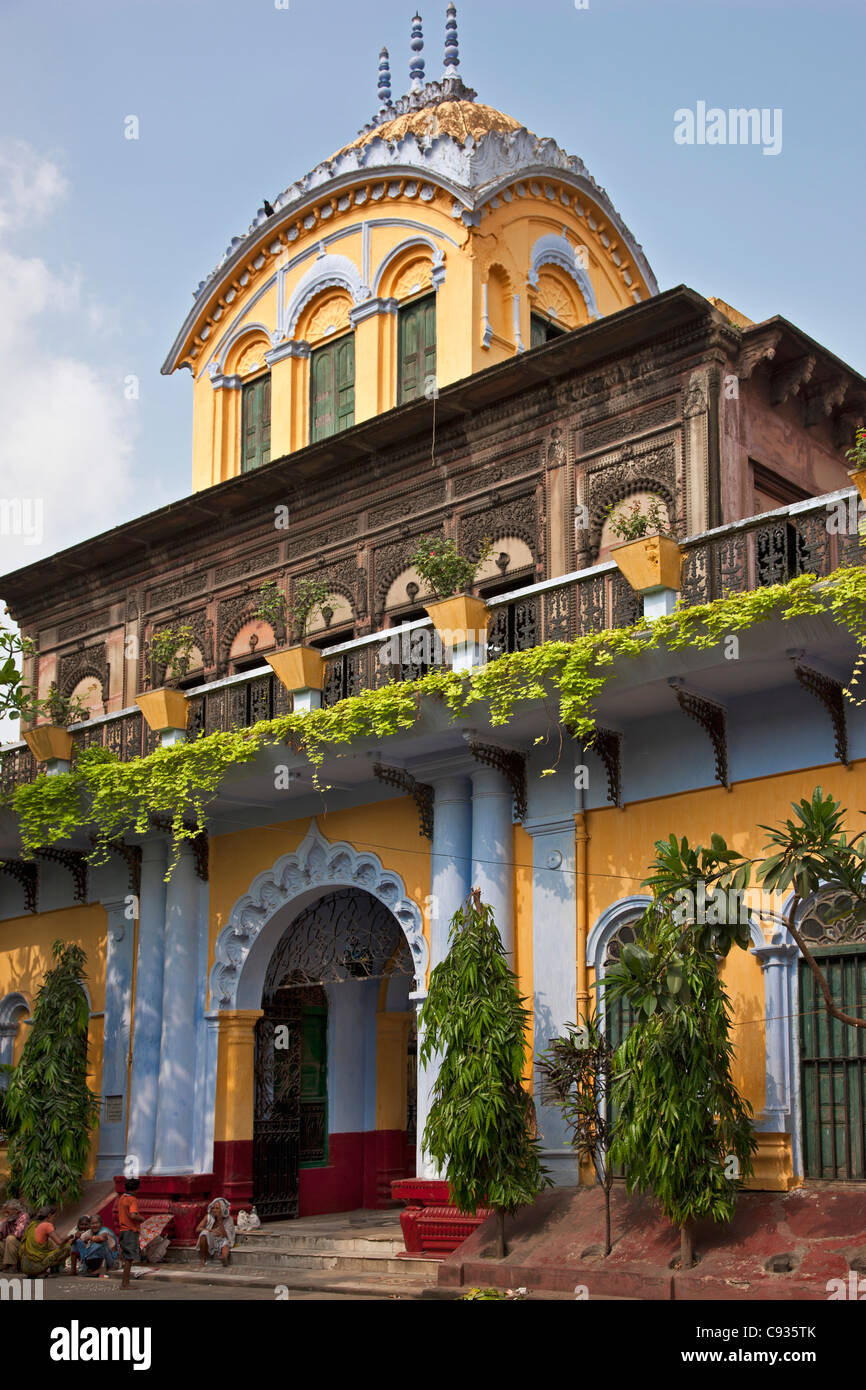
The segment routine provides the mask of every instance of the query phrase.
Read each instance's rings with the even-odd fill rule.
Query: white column
[[[492,908],[509,963],[513,966],[514,940],[513,879],[513,792],[506,777],[494,768],[479,767],[472,774],[472,886],[480,888],[482,900]]]
[[[164,979],[166,885],[164,879],[168,849],[164,839],[153,836],[142,844],[142,853],[130,1107],[127,1140],[127,1156],[132,1160],[134,1173],[149,1173],[154,1161]]]

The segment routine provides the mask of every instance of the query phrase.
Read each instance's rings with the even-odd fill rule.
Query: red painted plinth
[[[462,1212],[451,1202],[448,1183],[443,1180],[410,1178],[392,1182],[391,1189],[394,1198],[406,1204],[400,1218],[406,1251],[408,1255],[440,1259],[457,1249],[464,1240],[472,1234],[491,1213],[487,1208],[481,1208],[473,1215]]]
[[[140,1211],[145,1217],[169,1212],[174,1217],[174,1245],[193,1246],[196,1242],[196,1227],[204,1213],[214,1185],[213,1174],[190,1175],[144,1175],[136,1194]],[[116,1195],[103,1205],[99,1213],[109,1226],[116,1230],[118,1197],[124,1191],[124,1178],[117,1175],[114,1179]]]

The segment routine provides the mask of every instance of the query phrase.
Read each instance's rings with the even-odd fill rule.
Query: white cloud
[[[22,141],[0,141],[0,576],[111,527],[132,511],[132,472],[137,422],[135,404],[124,400],[122,372],[110,373],[88,357],[88,338],[107,316],[88,290],[81,274],[21,253],[9,245],[10,234],[20,233],[36,220],[46,221],[67,190],[67,181],[57,165]],[[75,330],[75,351],[61,353],[53,343],[53,332],[59,322]],[[16,733],[0,729],[0,740]]]

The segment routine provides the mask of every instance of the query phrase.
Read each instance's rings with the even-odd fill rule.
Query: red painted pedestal
[[[205,1212],[214,1183],[213,1173],[182,1176],[167,1176],[147,1175],[142,1177],[136,1195],[140,1211],[145,1217],[169,1212],[174,1217],[174,1245],[192,1246],[196,1244],[196,1226]],[[124,1177],[116,1176],[114,1180],[116,1195],[103,1205],[99,1214],[110,1228],[117,1230],[117,1200],[124,1190]]]
[[[443,1180],[409,1178],[392,1182],[391,1189],[394,1198],[406,1204],[400,1219],[407,1255],[441,1259],[456,1249],[491,1214],[489,1209],[480,1208],[474,1216],[461,1212],[451,1203],[448,1183]]]

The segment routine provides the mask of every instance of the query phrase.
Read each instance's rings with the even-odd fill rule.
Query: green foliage
[[[676,611],[649,624],[644,619],[634,627],[588,634],[572,642],[550,642],[526,651],[508,654],[467,674],[437,671],[412,682],[395,682],[305,714],[294,714],[155,751],[145,758],[122,762],[108,750],[93,746],[77,756],[69,773],[51,777],[43,775],[15,789],[12,800],[19,818],[25,856],[88,826],[103,843],[129,830],[146,831],[150,812],[170,818],[175,842],[193,836],[229,767],[252,761],[266,745],[288,744],[311,763],[316,781],[327,753],[339,753],[367,737],[380,741],[414,725],[424,700],[440,700],[456,718],[481,705],[493,725],[505,725],[525,701],[550,701],[552,692],[558,697],[558,720],[578,738],[591,741],[595,728],[594,703],[615,672],[615,663],[655,650],[712,649],[730,635],[771,619],[828,613],[855,637],[861,656],[866,649],[866,568],[839,569],[825,581],[804,574],[782,586],[768,587]]]
[[[47,715],[52,724],[65,728],[72,724],[88,719],[90,715],[89,708],[77,697],[68,697],[61,695],[56,683],[51,682],[45,702],[40,702],[41,712]]]
[[[646,505],[645,509],[640,499],[636,498],[630,503],[610,504],[606,514],[609,520],[612,533],[621,540],[627,541],[658,533],[664,533],[671,529],[667,511],[661,499],[654,497]]]
[[[523,1301],[527,1295],[527,1288],[508,1289],[472,1287],[461,1297],[460,1301]]]
[[[173,685],[187,677],[191,666],[192,651],[195,644],[195,636],[192,628],[188,623],[173,627],[169,626],[158,630],[151,636],[148,649],[151,666],[164,669],[164,680],[167,685]]]
[[[851,464],[852,470],[856,470],[866,468],[866,428],[861,427],[856,430],[854,447],[846,451],[846,457]]]
[[[34,718],[37,712],[37,703],[34,692],[24,685],[20,665],[22,659],[34,655],[34,646],[32,640],[5,626],[0,621],[0,718],[9,716],[16,717]]]
[[[853,901],[850,909],[860,923],[866,919],[866,895],[863,890],[866,873],[866,834],[862,832],[850,841],[843,829],[847,813],[831,795],[824,796],[820,787],[815,787],[810,802],[805,799],[791,805],[796,818],[788,818],[780,827],[760,826],[769,833],[765,849],[772,851],[759,866],[757,876],[766,893],[783,893],[792,888],[801,900],[828,882],[847,890]]]
[[[417,548],[410,561],[435,595],[442,600],[464,592],[470,589],[479,570],[491,553],[492,541],[486,537],[482,542],[478,556],[474,560],[461,556],[454,540],[450,537],[423,535],[419,539]]]
[[[293,596],[291,612],[292,622],[298,641],[303,642],[307,632],[309,621],[316,608],[320,608],[330,591],[326,582],[309,577],[302,577],[293,583]]]
[[[448,956],[431,972],[429,991],[420,1019],[422,1065],[442,1054],[422,1143],[425,1150],[446,1174],[453,1202],[462,1210],[473,1214],[481,1205],[510,1213],[531,1202],[549,1181],[541,1164],[532,1099],[522,1084],[526,1055],[527,1012],[508,964],[492,911],[475,889],[451,921]]]
[[[624,948],[622,965],[608,970],[604,981],[605,999],[628,998],[637,1017],[614,1058],[613,1096],[618,1118],[611,1148],[611,1160],[625,1168],[627,1191],[651,1191],[671,1221],[681,1227],[701,1217],[724,1223],[734,1216],[739,1181],[749,1176],[757,1143],[751,1123],[751,1107],[740,1095],[732,1079],[731,1011],[713,949],[703,946],[700,932],[672,921],[663,901],[658,900],[641,921],[638,944]],[[659,997],[653,988],[660,975],[676,971],[678,982]]]
[[[288,622],[287,601],[285,596],[279,589],[275,581],[269,579],[261,585],[259,591],[259,603],[252,616],[269,624],[272,628],[278,644],[284,641]]]
[[[9,1140],[10,1186],[34,1207],[77,1200],[88,1155],[92,1129],[98,1117],[98,1099],[86,1084],[88,1008],[84,987],[86,953],[79,945],[53,942],[54,965],[45,975],[33,1008],[33,1020],[22,1055],[11,1079],[5,1102],[14,1127]]]
[[[7,1103],[7,1087],[14,1073],[14,1066],[5,1063],[0,1065],[0,1143],[6,1143],[10,1132],[14,1125]]]

